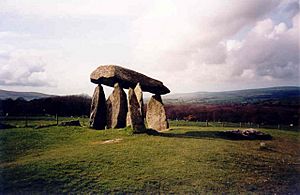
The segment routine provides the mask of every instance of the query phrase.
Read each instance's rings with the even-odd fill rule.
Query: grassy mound
[[[241,193],[245,192],[266,193],[300,193],[299,183],[300,179],[299,169],[300,153],[299,132],[261,129],[259,130],[273,135],[273,140],[264,141],[256,140],[249,141],[243,140],[230,140],[219,136],[218,132],[226,130],[226,128],[216,127],[199,127],[192,124],[188,126],[174,125],[170,131],[153,136],[144,134],[134,135],[124,129],[97,131],[84,127],[65,127],[55,126],[38,129],[30,128],[20,128],[0,130],[0,193],[62,193],[66,192],[77,193],[145,193],[149,192],[160,193],[204,193],[208,192],[217,193],[223,192],[228,193]]]

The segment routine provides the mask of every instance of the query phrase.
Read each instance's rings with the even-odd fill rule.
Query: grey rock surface
[[[219,133],[220,135],[225,136],[230,139],[245,140],[271,140],[272,138],[272,136],[270,134],[264,133],[255,129],[246,129],[242,130],[236,129],[238,130],[234,130],[224,131]]]
[[[122,128],[126,127],[126,118],[128,110],[127,103],[127,99],[126,94],[122,88],[120,87],[118,83],[116,83],[114,87],[114,89],[112,93],[109,97],[106,102],[107,112],[107,127],[110,128]]]
[[[139,110],[143,118],[144,118],[144,107],[143,94],[140,84],[138,83],[134,89],[135,94],[137,98],[137,102],[138,101],[140,108],[139,106]]]
[[[165,130],[169,128],[169,124],[168,123],[166,114],[164,106],[160,95],[153,95],[150,99],[147,105],[146,119],[148,127],[149,128],[159,131]]]
[[[106,104],[105,95],[103,89],[104,88],[100,85],[99,85],[95,88],[94,93],[92,99],[90,117],[90,127],[96,129],[105,129],[106,123]]]
[[[140,83],[140,86],[142,90],[156,94],[166,94],[170,92],[170,90],[165,86],[164,86],[162,82],[132,70],[128,69],[115,65],[102,65],[104,66],[99,66],[97,69],[92,72],[90,76],[91,82],[98,84],[102,84],[113,87],[115,83],[119,83],[120,87],[127,89],[131,88],[135,88],[138,83]]]
[[[135,93],[133,89],[131,88],[129,88],[128,95],[128,114],[129,120],[127,121],[131,124],[129,124],[131,127],[134,133],[142,133],[146,131],[144,120],[140,112],[140,107]]]

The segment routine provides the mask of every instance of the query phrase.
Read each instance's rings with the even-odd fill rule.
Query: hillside
[[[267,88],[251,89],[230,91],[216,92],[203,92],[185,93],[171,94],[163,96],[164,102],[166,104],[196,103],[207,104],[248,104],[275,101],[283,102],[294,105],[295,104],[300,105],[300,87],[290,86],[286,86],[284,87],[277,87]],[[27,100],[37,99],[49,97],[53,97],[54,95],[45,94],[36,92],[19,92],[3,90],[0,89],[0,99],[4,100],[9,98],[14,99],[21,97]],[[147,102],[148,98],[145,98],[145,102]],[[89,96],[84,94],[83,94],[85,96]]]
[[[286,86],[288,87],[275,87],[269,88],[251,89],[231,91],[217,92],[196,92],[192,93],[172,94],[164,96],[164,103],[167,104],[196,103],[207,104],[246,104],[266,102],[275,101],[287,102],[290,104],[299,104],[300,98],[300,87],[292,87]]]
[[[29,100],[42,98],[51,97],[52,95],[45,94],[36,92],[19,92],[13,91],[1,90],[0,88],[0,99],[2,99],[2,100],[11,98],[11,99],[24,98],[25,100]]]

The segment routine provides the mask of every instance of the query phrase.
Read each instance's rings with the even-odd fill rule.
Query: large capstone
[[[136,95],[133,89],[131,88],[129,88],[128,95],[128,122],[132,129],[134,133],[142,133],[146,131],[146,130],[143,117],[142,116],[140,110],[140,106],[137,99]]]
[[[147,105],[147,108],[146,117],[148,128],[154,129],[160,131],[165,130],[169,128],[169,124],[168,123],[164,106],[160,95],[153,95],[150,99]]]
[[[104,66],[100,66],[95,70],[94,70],[90,76],[91,82],[98,84],[102,84],[107,85],[113,87],[115,83],[119,83],[119,85],[123,88],[127,89],[136,87],[137,83],[140,83],[140,86],[142,90],[156,94],[166,94],[170,92],[170,90],[159,81],[132,70],[124,68],[119,66],[113,65],[102,65]]]
[[[139,104],[139,110],[141,114],[141,115],[144,119],[144,105],[143,98],[143,94],[140,84],[138,83],[134,89],[135,94],[137,98],[137,100]]]
[[[90,127],[96,129],[105,129],[106,123],[106,104],[105,95],[103,89],[104,88],[100,85],[99,85],[95,88],[94,93],[92,99],[90,117]]]
[[[120,87],[118,83],[116,83],[114,87],[114,89],[112,93],[109,97],[106,102],[107,108],[107,127],[110,128],[122,128],[126,127],[126,116],[128,111],[127,104],[127,99],[126,94],[122,88]]]

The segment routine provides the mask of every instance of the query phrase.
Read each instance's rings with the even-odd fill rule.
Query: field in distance
[[[260,193],[295,194],[300,192],[300,174],[299,131],[289,131],[265,129],[258,130],[271,134],[274,138],[268,141],[256,140],[252,141],[240,140],[231,140],[218,136],[218,132],[233,129],[221,127],[201,127],[192,122],[180,123],[171,120],[171,130],[156,136],[143,134],[133,135],[126,129],[99,131],[93,130],[86,127],[65,127],[55,126],[37,129],[33,128],[25,128],[5,129],[0,131],[0,192],[5,193],[104,193],[201,193]],[[264,141],[264,147],[261,146]]]

